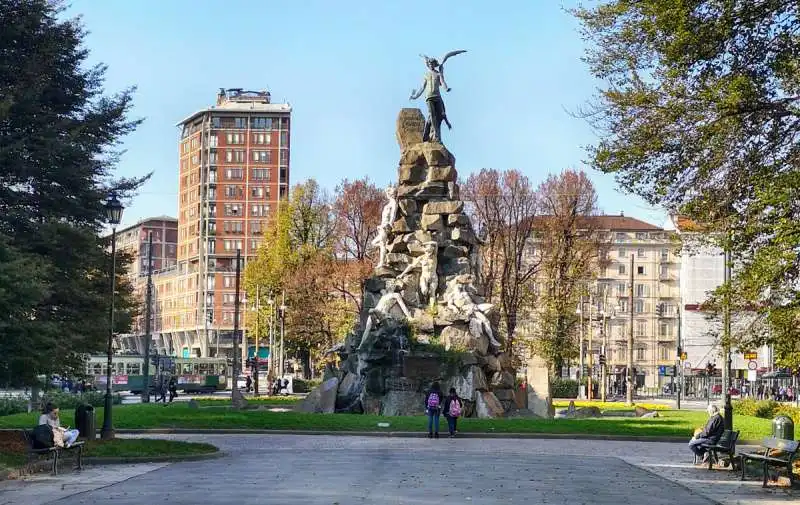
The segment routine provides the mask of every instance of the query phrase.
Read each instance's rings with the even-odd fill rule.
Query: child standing
[[[425,399],[425,403],[426,413],[428,417],[428,438],[439,438],[439,423],[440,411],[442,400],[442,393],[438,382],[434,382]]]
[[[456,392],[455,388],[450,387],[449,396],[445,399],[443,407],[445,416],[447,420],[450,438],[454,438],[457,427],[457,421],[462,413],[462,403]]]

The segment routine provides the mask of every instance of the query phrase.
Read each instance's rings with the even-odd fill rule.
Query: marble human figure
[[[371,246],[379,248],[379,261],[377,267],[381,267],[385,266],[385,258],[388,246],[389,233],[396,218],[398,206],[396,195],[396,187],[390,184],[385,191],[388,202],[383,206],[381,217],[381,222],[378,228],[376,235],[371,242]]]
[[[419,284],[420,291],[424,298],[427,298],[430,306],[435,304],[438,285],[438,276],[437,271],[438,261],[437,257],[438,245],[435,241],[424,242],[425,251],[423,255],[416,257],[398,277],[403,278],[413,270],[420,269]]]
[[[486,314],[494,306],[490,303],[486,303],[481,300],[474,291],[472,284],[474,277],[471,275],[461,275],[451,280],[448,284],[444,296],[444,300],[448,308],[459,314],[463,314],[472,322],[473,320],[478,323],[479,327],[488,337],[492,346],[496,347],[500,347],[500,343],[494,337],[490,322]]]
[[[407,319],[412,317],[399,291],[403,283],[396,280],[389,280],[386,285],[386,289],[382,290],[382,295],[375,307],[369,310],[369,314],[365,323],[365,327],[362,335],[361,346],[367,341],[367,338],[373,327],[386,317],[389,317],[393,308],[397,305]]]

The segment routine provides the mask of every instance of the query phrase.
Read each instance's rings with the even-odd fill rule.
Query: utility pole
[[[275,370],[274,366],[275,360],[274,324],[275,314],[275,302],[271,293],[268,302],[270,309],[269,332],[269,344],[268,367],[268,374],[270,379],[274,379],[275,374]]]
[[[731,300],[730,291],[731,287],[730,283],[731,279],[731,255],[730,244],[726,242],[724,254],[725,261],[724,272],[724,282],[726,287],[724,303],[723,356],[723,366],[722,370],[723,374],[722,382],[724,390],[724,424],[726,430],[733,430],[733,413],[730,390],[731,388],[731,370],[732,362],[730,346],[731,338]],[[730,242],[730,233],[726,239]]]
[[[254,396],[258,398],[259,392],[259,367],[260,369],[259,360],[259,333],[260,327],[259,323],[260,315],[260,286],[256,284],[256,309],[255,332],[255,346],[254,361],[255,365],[254,390]]]
[[[279,370],[281,381],[284,375],[285,353],[284,343],[285,327],[285,314],[286,310],[285,299],[285,290],[282,293],[282,303],[280,307],[280,355]]]
[[[630,266],[629,308],[628,306],[630,326],[628,336],[627,359],[627,367],[626,380],[627,384],[626,395],[626,405],[633,405],[633,394],[634,384],[633,365],[634,361],[633,357],[634,333],[634,312],[633,308],[634,300],[634,261],[635,255],[631,253]]]
[[[589,307],[588,330],[588,365],[587,384],[588,398],[590,401],[594,399],[593,390],[593,315],[594,296],[590,294],[589,297]]]
[[[582,294],[580,298],[579,313],[580,317],[579,356],[579,361],[578,384],[579,388],[578,393],[579,399],[583,399],[585,398],[582,381],[584,372],[584,366],[585,362],[584,357],[584,336],[583,313],[584,298]]]
[[[607,382],[607,375],[606,364],[608,361],[608,357],[606,356],[608,332],[607,324],[608,310],[609,312],[608,301],[608,293],[604,290],[602,321],[602,342],[601,353],[603,357],[600,364],[601,366],[601,401],[605,403],[607,399],[607,391],[608,387]]]
[[[677,355],[675,375],[678,381],[678,385],[676,389],[676,406],[679,411],[681,408],[681,394],[684,384],[683,377],[682,354],[683,353],[681,338],[681,327],[682,297],[678,306],[677,317]]]
[[[144,347],[143,380],[142,403],[150,403],[150,379],[149,375],[150,355],[151,342],[152,338],[151,331],[152,295],[152,230],[148,234],[148,250],[147,259],[148,265],[146,295],[145,320],[145,340]]]
[[[232,396],[237,390],[237,385],[239,374],[240,366],[239,359],[240,361],[239,341],[238,337],[239,333],[240,297],[239,291],[240,289],[240,274],[241,250],[237,248],[235,272],[235,288],[234,311],[233,347],[233,379]]]

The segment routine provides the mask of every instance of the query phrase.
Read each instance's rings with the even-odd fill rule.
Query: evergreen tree
[[[104,203],[112,189],[125,198],[145,180],[112,179],[112,169],[120,154],[116,149],[121,138],[139,124],[126,118],[131,104],[131,89],[112,96],[103,96],[104,66],[86,67],[88,51],[81,45],[85,33],[77,20],[59,19],[62,9],[59,3],[43,0],[0,0],[0,129],[0,383],[31,383],[37,374],[81,371],[83,353],[103,351],[107,340],[110,293],[110,259],[107,240],[99,237],[105,223]],[[122,313],[131,309],[130,286],[120,279],[116,296]],[[117,270],[121,277],[125,272],[125,257],[120,258]],[[131,320],[126,313],[116,319],[123,325]]]

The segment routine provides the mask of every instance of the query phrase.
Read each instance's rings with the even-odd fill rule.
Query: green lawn
[[[249,405],[262,405],[278,407],[284,406],[289,407],[294,405],[301,401],[302,397],[292,396],[261,396],[257,398],[245,397]],[[201,406],[221,406],[230,405],[231,401],[229,398],[201,398],[194,400]]]
[[[284,413],[264,411],[234,411],[225,406],[191,409],[185,404],[173,404],[166,406],[154,404],[118,406],[114,408],[114,424],[117,429],[173,428],[196,429],[269,429],[292,430],[371,431],[424,431],[427,420],[421,416],[393,417],[341,414],[322,415],[291,412]],[[567,420],[550,420],[525,418],[503,419],[463,419],[458,423],[461,432],[576,434],[653,436],[672,436],[689,439],[694,429],[703,425],[708,417],[701,411],[667,411],[660,412],[661,417],[646,419],[628,417]],[[740,439],[757,440],[770,433],[770,420],[744,416],[735,416],[736,429],[741,431]],[[20,414],[0,418],[0,428],[20,428],[33,426],[37,415]],[[96,410],[98,428],[102,423],[102,408]],[[72,411],[63,411],[63,419],[72,419]],[[381,428],[376,425],[380,422],[389,422],[391,427]]]
[[[590,406],[597,407],[602,411],[633,411],[637,406],[652,410],[659,410],[657,411],[669,410],[673,407],[664,404],[638,403],[632,406],[627,405],[622,402],[605,402],[593,400],[594,401],[574,400],[574,404],[576,408],[586,407]],[[553,402],[554,407],[557,409],[562,409],[567,408],[570,402],[569,400],[558,400]]]

